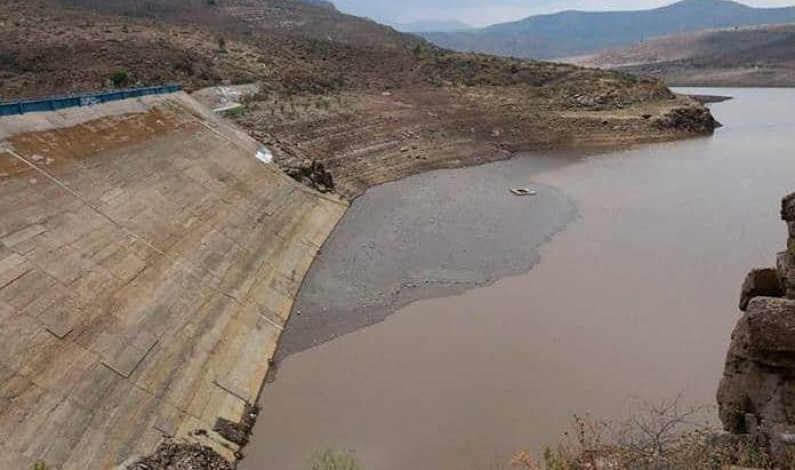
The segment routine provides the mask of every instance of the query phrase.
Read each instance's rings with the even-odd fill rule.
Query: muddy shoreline
[[[709,95],[691,94],[687,95],[699,102],[703,104],[712,104],[725,102],[734,99],[730,96],[718,95]]]

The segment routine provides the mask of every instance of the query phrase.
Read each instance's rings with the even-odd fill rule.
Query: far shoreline
[[[687,94],[690,98],[694,99],[702,104],[710,104],[726,102],[735,99],[731,96],[717,95],[688,94]]]

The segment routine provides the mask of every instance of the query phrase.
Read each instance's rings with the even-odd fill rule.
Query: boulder
[[[659,128],[669,130],[677,130],[689,132],[697,134],[710,134],[720,125],[714,118],[706,107],[701,106],[699,107],[688,107],[675,109],[663,116],[655,120],[655,125]]]
[[[791,299],[795,299],[795,269],[792,268],[795,267],[795,256],[787,251],[785,251],[778,254],[777,259],[777,271],[785,296]]]
[[[781,217],[787,222],[789,234],[788,249],[778,255],[776,269],[757,269],[748,274],[742,288],[740,308],[747,312],[738,322],[732,334],[731,343],[725,362],[724,372],[717,394],[720,418],[726,430],[735,434],[744,434],[755,443],[765,448],[777,464],[783,464],[795,447],[795,192],[782,200]]]
[[[190,444],[171,441],[165,441],[159,445],[153,454],[127,466],[125,470],[232,470],[236,467],[226,460],[211,448],[197,444]]]
[[[789,299],[766,297],[756,297],[749,302],[745,319],[748,325],[748,358],[758,363],[774,367],[780,367],[795,368],[795,300]]]
[[[335,188],[333,177],[330,172],[326,169],[323,163],[315,160],[307,159],[286,158],[277,160],[278,164],[286,174],[295,180],[322,193],[328,193],[333,192]]]
[[[717,397],[720,418],[725,430],[737,434],[752,433],[772,424],[788,422],[788,410],[784,398],[784,379],[777,374],[773,374],[765,367],[750,361],[741,361],[742,367],[735,372],[726,374],[722,378],[719,387]]]
[[[720,382],[717,394],[717,400],[719,407],[719,416],[726,431],[736,434],[747,434],[745,415],[752,411],[752,404],[749,397],[746,382],[751,364],[748,360],[748,326],[744,317],[737,324],[732,334],[732,340],[725,364],[723,377]]]
[[[782,199],[782,206],[781,215],[783,221],[790,222],[795,222],[795,193],[792,193]],[[794,232],[790,231],[790,236],[795,236]]]
[[[795,192],[785,197],[782,201],[781,217],[787,224],[789,236],[787,247],[787,249],[791,256],[795,257]]]
[[[748,305],[751,300],[756,297],[783,297],[785,292],[777,269],[771,268],[767,269],[755,269],[748,274],[744,282],[741,290],[740,307],[740,311],[746,311]]]

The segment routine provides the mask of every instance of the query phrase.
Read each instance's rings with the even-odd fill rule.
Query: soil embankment
[[[541,74],[562,72],[552,83],[536,86],[529,84],[462,87],[420,87],[373,93],[344,93],[321,96],[284,97],[261,95],[250,101],[245,112],[236,121],[256,138],[272,147],[278,163],[287,168],[318,161],[333,175],[338,193],[346,197],[355,197],[370,187],[431,169],[452,168],[504,159],[519,151],[562,149],[607,149],[711,134],[717,124],[704,106],[689,98],[675,95],[653,82],[635,82],[632,78],[592,77],[579,71],[542,71],[545,65],[535,71]],[[479,65],[474,61],[473,77],[479,77]],[[532,74],[537,64],[529,64],[527,73]],[[499,62],[490,67],[501,67]]]

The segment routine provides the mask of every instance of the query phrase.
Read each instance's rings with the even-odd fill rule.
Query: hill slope
[[[672,85],[693,86],[795,86],[795,25],[775,25],[721,30],[713,30],[663,37],[628,47],[608,50],[593,56],[571,59],[572,63],[594,67],[618,69],[634,73],[660,78]]]
[[[0,98],[43,95],[106,88],[108,80],[116,69],[128,71],[131,79],[125,86],[175,81],[191,89],[227,82],[238,83],[261,80],[270,88],[291,91],[320,91],[331,88],[355,88],[363,86],[399,86],[412,78],[403,72],[410,71],[415,61],[412,49],[426,44],[422,40],[399,33],[371,22],[341,14],[332,9],[288,0],[225,0],[215,7],[205,0],[152,0],[145,2],[126,0],[10,0],[0,6],[0,62]]]
[[[301,277],[344,207],[287,179],[277,167],[258,164],[254,154],[264,143],[293,178],[304,181],[303,171],[331,172],[338,195],[351,198],[371,186],[425,170],[493,161],[523,150],[584,146],[616,146],[710,134],[716,125],[707,109],[690,99],[674,95],[658,80],[570,66],[441,51],[420,39],[317,5],[288,0],[6,0],[0,4],[0,94],[10,98],[106,88],[112,76],[120,87],[176,81],[189,89],[235,82],[259,81],[261,93],[249,100],[236,118],[249,136],[182,94],[1,118],[0,129],[0,340],[0,469],[25,468],[40,459],[61,470],[111,469],[135,454],[149,452],[164,436],[191,437],[232,458],[251,414],[244,405],[254,400]],[[242,428],[231,423],[246,414]]]
[[[124,71],[121,87],[176,82],[190,90],[222,84],[260,82],[260,94],[252,99],[238,120],[257,138],[275,149],[277,161],[288,169],[312,167],[306,162],[323,161],[338,182],[337,191],[346,196],[354,196],[370,185],[422,170],[505,157],[513,151],[568,145],[615,145],[662,140],[712,132],[713,122],[709,112],[699,105],[670,93],[662,82],[611,72],[590,70],[566,65],[446,52],[416,37],[328,8],[291,0],[147,0],[12,0],[0,4],[0,99],[6,99],[109,88],[116,71]]]
[[[533,16],[516,22],[500,24],[474,31],[450,33],[427,33],[422,36],[442,47],[460,51],[473,51],[508,56],[545,59],[589,54],[607,48],[627,45],[655,37],[704,29],[767,24],[779,24],[795,22],[795,7],[779,8],[753,8],[737,2],[725,0],[685,0],[665,7],[640,11],[594,12],[569,11],[548,15]]]
[[[463,31],[473,29],[470,25],[459,21],[451,20],[428,20],[426,21],[417,21],[405,23],[400,23],[394,24],[395,29],[403,32],[410,33],[437,32],[452,32]]]

